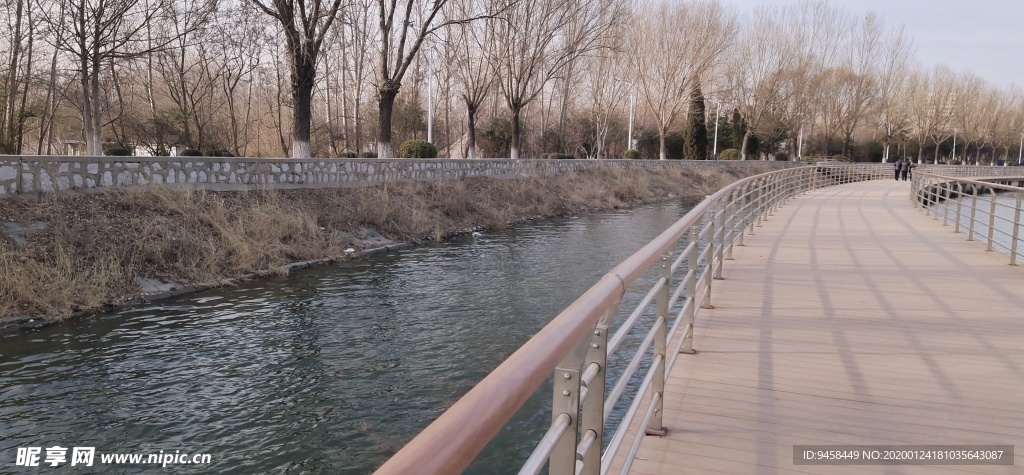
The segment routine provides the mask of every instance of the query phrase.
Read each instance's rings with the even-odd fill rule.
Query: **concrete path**
[[[713,292],[715,309],[702,314],[695,331],[696,356],[682,355],[672,372],[666,395],[666,438],[646,437],[631,472],[641,474],[776,474],[787,473],[868,474],[1024,473],[1024,268],[1008,266],[1005,254],[991,253],[911,207],[907,182],[875,181],[840,186],[814,192],[787,203],[734,252]],[[794,465],[793,446],[808,444],[916,445],[921,444],[1016,444],[1016,466]]]

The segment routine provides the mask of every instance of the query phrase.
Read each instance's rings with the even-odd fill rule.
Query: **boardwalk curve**
[[[908,203],[909,188],[905,182],[869,181],[816,190],[789,202],[737,247],[716,290],[715,306],[695,326],[695,344],[700,353],[674,366],[666,384],[664,424],[670,429],[666,437],[646,437],[630,472],[642,474],[720,473],[1020,473],[1016,466],[810,466],[793,464],[793,444],[1002,444],[1024,446],[1024,268],[1007,266],[1004,254],[985,252],[984,245],[948,231]],[[1019,453],[1016,465],[1024,465]]]

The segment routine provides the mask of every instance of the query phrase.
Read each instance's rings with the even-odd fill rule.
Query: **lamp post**
[[[433,143],[433,138],[432,134],[433,122],[433,76],[432,71],[428,77],[428,82],[427,89],[428,87],[427,98],[428,105],[427,120],[427,142]]]
[[[712,156],[713,160],[717,160],[717,141],[719,125],[719,120],[721,105],[722,105],[721,101],[716,101],[716,109],[715,132],[713,144],[713,154]]]
[[[956,153],[956,142],[957,130],[958,129],[954,128],[953,143],[952,155],[951,162],[955,162],[956,158],[955,151]]]
[[[797,154],[797,161],[802,161],[802,147],[803,139],[802,141],[803,133],[803,125],[801,124],[798,135]]]
[[[633,83],[627,82],[631,87],[630,101],[629,120],[627,142],[627,151],[633,149],[633,127],[634,113],[636,94],[635,86]]]
[[[1020,166],[1024,165],[1022,159],[1024,159],[1024,130],[1022,130],[1021,139],[1021,143],[1019,151],[1018,162],[1018,166]]]

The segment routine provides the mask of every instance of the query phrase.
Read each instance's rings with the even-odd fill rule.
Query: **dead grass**
[[[144,192],[105,191],[101,193],[48,195],[36,201],[15,198],[0,201],[0,220],[19,222],[47,221],[48,229],[30,235],[28,246],[20,247],[8,238],[0,238],[0,318],[35,316],[53,320],[66,318],[76,310],[91,310],[136,296],[142,290],[134,278],[141,276],[187,283],[216,284],[229,277],[279,268],[289,262],[339,256],[345,247],[359,247],[334,231],[352,232],[367,226],[399,242],[439,239],[479,227],[500,228],[527,218],[564,215],[596,208],[628,207],[669,197],[705,196],[742,176],[768,170],[670,170],[653,172],[641,170],[598,170],[554,176],[516,179],[469,178],[443,182],[407,182],[352,189],[318,189],[263,192],[183,192],[161,189]]]

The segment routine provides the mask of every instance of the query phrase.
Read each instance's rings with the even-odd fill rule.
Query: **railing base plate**
[[[698,354],[698,350],[694,349],[690,349],[692,350],[681,350],[680,349],[679,354],[683,354],[694,355]]]
[[[650,429],[649,428],[645,430],[645,435],[652,436],[656,436],[663,437],[667,435],[667,428],[663,428],[659,430]]]

